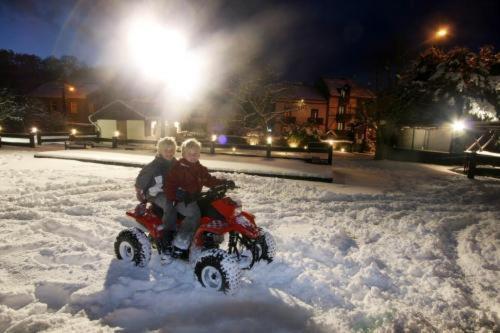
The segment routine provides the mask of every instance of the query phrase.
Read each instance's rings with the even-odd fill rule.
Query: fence
[[[2,145],[21,146],[35,148],[36,136],[34,133],[0,133],[0,147],[2,147]]]
[[[221,144],[206,140],[200,140],[203,147],[208,147],[208,153],[213,154],[228,154],[233,155],[236,150],[248,152],[244,154],[239,153],[240,156],[260,156],[256,153],[263,152],[267,158],[292,158],[304,160],[310,160],[321,163],[323,161],[318,157],[313,157],[309,158],[280,156],[273,153],[294,153],[307,154],[320,153],[327,154],[326,163],[331,165],[333,161],[333,150],[331,145],[324,143],[310,143],[307,147],[301,148],[295,148],[282,146],[264,145],[234,144]],[[69,140],[65,146],[66,149],[77,148],[86,148],[87,146],[96,147],[118,148],[131,149],[143,148],[144,145],[156,146],[157,140],[120,139],[119,137],[107,138],[87,138],[85,139],[80,136],[74,136]]]

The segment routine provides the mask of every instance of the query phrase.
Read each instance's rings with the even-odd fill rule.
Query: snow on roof
[[[51,81],[43,84],[33,90],[30,95],[35,97],[50,98],[62,98],[62,82]],[[74,91],[70,91],[66,88],[65,97],[69,99],[71,98],[84,99],[89,95],[94,92],[98,90],[99,85],[95,83],[82,83],[69,84],[74,87],[75,87]]]
[[[156,104],[150,102],[140,101],[126,101],[118,99],[111,102],[96,111],[91,115],[92,119],[104,119],[127,120],[131,120],[135,119],[138,120],[159,117],[160,113]]]
[[[374,98],[377,96],[371,90],[365,87],[361,86],[351,79],[341,78],[331,78],[333,79],[326,78],[322,79],[326,86],[331,96],[340,96],[340,90],[347,85],[351,90],[349,95],[353,97],[364,98]]]

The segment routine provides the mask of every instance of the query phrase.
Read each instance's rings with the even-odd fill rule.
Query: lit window
[[[341,105],[343,106],[339,106],[338,110],[338,114],[341,115],[345,113],[345,106]]]
[[[74,114],[78,113],[78,107],[76,102],[70,102],[70,113],[74,113]]]
[[[344,123],[340,122],[337,124],[337,129],[340,130],[344,130]]]

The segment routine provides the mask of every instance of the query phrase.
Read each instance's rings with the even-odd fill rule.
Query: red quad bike
[[[256,262],[263,260],[269,263],[274,259],[276,247],[272,234],[256,226],[254,215],[241,210],[241,204],[224,195],[228,189],[227,184],[223,184],[201,193],[197,199],[201,212],[201,221],[191,245],[189,259],[194,265],[194,273],[202,286],[227,293],[233,293],[237,291],[240,284],[242,269],[251,269]],[[114,244],[115,252],[118,259],[123,260],[140,267],[146,266],[150,260],[152,244],[161,254],[162,249],[163,225],[161,219],[161,209],[153,205],[141,210],[139,205],[135,210],[125,213],[138,223],[137,227],[133,227],[120,232]],[[182,218],[179,214],[177,224],[182,223]]]

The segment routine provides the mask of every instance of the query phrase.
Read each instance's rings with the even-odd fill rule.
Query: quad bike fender
[[[126,211],[126,215],[130,217],[134,223],[134,226],[149,234],[156,239],[162,237],[163,233],[163,225],[161,220],[149,210],[145,211],[144,215],[139,215],[135,213],[137,212],[133,211]]]

